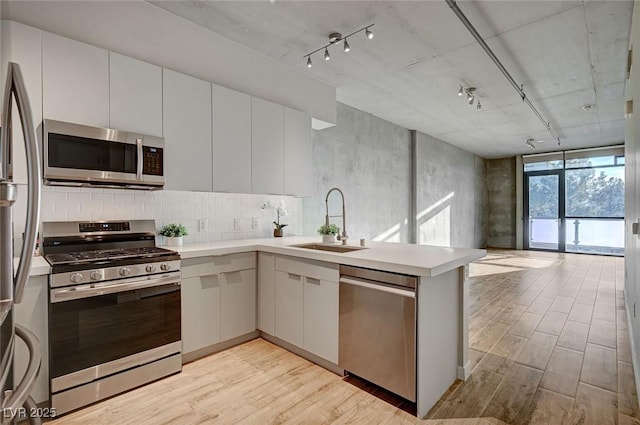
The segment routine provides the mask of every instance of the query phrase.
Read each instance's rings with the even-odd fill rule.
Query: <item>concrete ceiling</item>
[[[559,149],[538,119],[524,103],[444,1],[232,1],[162,0],[151,3],[335,86],[339,101],[410,129],[415,129],[487,158],[501,157],[531,152],[525,145],[526,138],[545,141],[537,144],[538,153]],[[633,1],[517,1],[458,1],[459,6],[538,109],[560,136],[563,149],[597,146],[623,142],[625,125],[623,109],[626,65]],[[373,40],[367,40],[362,33],[349,39],[352,52],[344,53],[341,45],[330,47],[331,61],[323,61],[322,51],[313,55],[313,68],[307,68],[303,56],[327,43],[331,32],[347,34],[375,22]],[[482,106],[481,111],[467,104],[466,98],[456,96],[460,85],[476,87]],[[585,105],[594,105],[588,112],[581,108]]]

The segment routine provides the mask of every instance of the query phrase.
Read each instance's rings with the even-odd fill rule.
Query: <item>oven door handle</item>
[[[164,276],[157,278],[152,278],[145,280],[141,280],[136,278],[119,281],[115,283],[91,285],[83,285],[74,287],[55,289],[51,290],[51,303],[73,300],[127,291],[167,285],[180,285],[180,276]]]

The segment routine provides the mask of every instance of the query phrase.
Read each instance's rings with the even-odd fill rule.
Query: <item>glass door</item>
[[[524,222],[525,232],[525,249],[537,249],[563,252],[565,248],[564,215],[564,180],[562,171],[545,171],[525,174],[525,218]]]

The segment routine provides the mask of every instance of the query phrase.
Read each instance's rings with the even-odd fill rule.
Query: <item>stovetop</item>
[[[89,264],[98,262],[103,263],[106,261],[111,261],[127,259],[142,259],[153,261],[154,257],[172,256],[177,254],[173,251],[153,246],[155,247],[142,247],[118,249],[94,250],[64,253],[56,253],[45,255],[45,258],[52,266]]]

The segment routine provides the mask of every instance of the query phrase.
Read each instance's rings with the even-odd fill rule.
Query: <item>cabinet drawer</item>
[[[304,259],[300,259],[284,256],[276,256],[276,270],[294,274],[337,283],[339,279],[339,274],[338,265],[336,264]]]
[[[218,256],[212,256],[182,260],[181,268],[183,279],[192,277],[205,276],[241,270],[252,269],[256,267],[256,252],[241,253]]]

